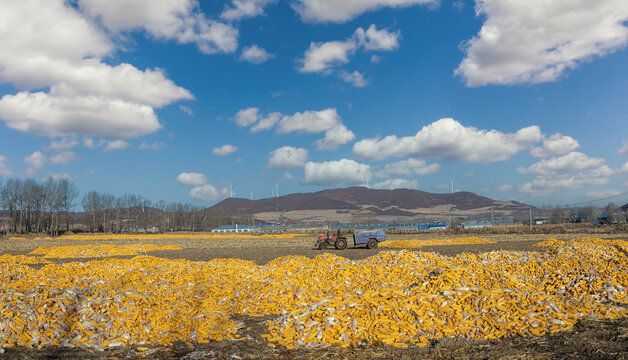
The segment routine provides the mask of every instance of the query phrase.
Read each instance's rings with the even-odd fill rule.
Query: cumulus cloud
[[[85,147],[91,149],[95,148],[96,146],[94,139],[90,138],[85,138],[83,142]]]
[[[221,18],[230,21],[238,21],[245,18],[249,18],[258,16],[263,15],[265,6],[273,3],[277,0],[231,0],[230,4],[226,5],[225,10],[221,13]]]
[[[231,53],[237,49],[238,31],[231,25],[207,19],[199,8],[196,0],[178,0],[174,1],[164,0],[110,0],[106,1],[98,0],[79,0],[79,7],[85,13],[97,19],[112,32],[118,33],[140,29],[145,31],[157,39],[168,40],[176,40],[179,44],[195,43],[200,51],[207,54],[220,52]]]
[[[444,118],[424,127],[413,136],[404,137],[400,138],[394,135],[387,136],[381,139],[377,138],[358,141],[353,148],[353,154],[358,158],[370,160],[382,160],[392,156],[401,157],[405,156],[431,158],[438,157],[466,162],[483,163],[490,163],[503,161],[509,159],[517,153],[540,141],[541,133],[538,126],[532,126],[520,129],[515,133],[503,133],[496,130],[480,130],[473,127],[465,127],[456,120],[449,118]]]
[[[234,120],[238,126],[248,126],[252,125],[258,121],[259,117],[259,109],[254,107],[248,107],[250,108],[243,109],[239,111],[235,114]]]
[[[619,155],[628,155],[628,141],[623,141],[623,145],[622,148],[619,149],[618,152]]]
[[[78,160],[78,155],[75,153],[71,151],[65,151],[60,153],[59,153],[51,157],[50,160],[53,164],[62,164],[64,165],[69,163],[69,162]]]
[[[366,180],[370,175],[370,165],[359,163],[353,160],[346,159],[342,159],[337,161],[315,162],[306,162],[304,169],[304,177],[303,184],[326,186],[333,186],[356,185],[365,184]]]
[[[26,175],[31,176],[37,173],[45,164],[47,158],[44,154],[39,151],[36,151],[30,155],[24,158],[24,163],[27,168]]]
[[[622,192],[618,190],[605,190],[601,191],[591,191],[586,194],[589,197],[599,199],[608,198],[616,196],[622,194]]]
[[[123,140],[117,139],[119,140],[106,141],[105,144],[104,151],[107,152],[115,150],[122,150],[127,148],[131,145],[129,143]]]
[[[277,125],[277,133],[284,134],[295,132],[302,133],[316,133],[325,132],[325,137],[316,142],[318,150],[335,150],[340,146],[355,139],[355,134],[342,124],[341,118],[335,108],[331,108],[318,111],[310,111],[298,112],[292,115],[284,115],[278,112],[273,112],[264,117],[260,113],[258,108],[250,107],[239,111],[233,118],[237,125],[242,126],[251,126],[251,132],[257,132],[270,129]]]
[[[530,182],[522,184],[518,188],[518,192],[534,196],[547,196],[557,191],[561,191],[577,189],[608,184],[610,181],[609,177],[616,172],[607,166],[604,159],[596,158],[590,158],[583,153],[573,152],[566,155],[542,160],[534,164],[527,168],[519,168],[517,172],[535,175],[534,179]]]
[[[355,134],[345,126],[341,124],[339,124],[324,132],[326,136],[322,139],[316,142],[317,146],[317,150],[335,150],[341,145],[345,144],[354,140],[355,138]]]
[[[182,99],[194,99],[189,91],[176,85],[159,69],[140,70],[129,64],[124,63],[114,66],[104,63],[100,59],[114,54],[115,46],[108,36],[69,3],[61,0],[25,0],[5,3],[0,14],[0,41],[4,49],[0,54],[0,81],[11,83],[21,91],[14,95],[6,95],[0,99],[0,116],[10,128],[24,132],[31,132],[48,136],[64,136],[77,134],[126,138],[142,135],[155,131],[161,127],[152,107],[161,107]],[[119,5],[119,1],[105,4],[114,8]],[[29,92],[46,88],[50,91]],[[152,6],[145,7],[157,11]]]
[[[601,0],[593,2],[584,1],[558,0],[548,2],[544,0],[477,0],[476,5],[476,15],[486,17],[480,32],[465,44],[466,56],[454,73],[463,77],[468,86],[480,86],[492,84],[542,83],[557,80],[566,70],[575,68],[581,63],[596,56],[603,56],[626,46],[628,39],[628,29],[625,24],[628,19],[628,3],[623,0]]]
[[[157,142],[149,143],[145,141],[144,141],[140,144],[139,148],[145,150],[155,150],[155,151],[163,149],[167,146],[167,144],[162,142]]]
[[[286,171],[285,173],[284,171],[283,178],[285,180],[292,180],[294,177],[291,173]]]
[[[305,22],[327,22],[342,23],[353,19],[363,13],[369,11],[373,11],[385,7],[402,7],[425,4],[428,5],[438,5],[439,0],[345,0],[341,1],[335,0],[297,0],[293,7]]]
[[[414,176],[416,175],[423,176],[439,172],[441,168],[439,164],[427,164],[425,160],[411,159],[400,161],[395,163],[387,164],[384,169],[377,173],[378,177],[386,178],[399,176],[404,177]]]
[[[228,144],[226,144],[222,146],[217,148],[214,148],[212,152],[213,154],[221,156],[225,156],[230,154],[238,150],[239,149],[235,146]]]
[[[547,138],[545,138],[541,147],[535,147],[531,149],[530,154],[535,157],[540,158],[551,156],[558,156],[566,154],[571,152],[579,147],[578,141],[569,136],[565,136],[559,133],[557,133]]]
[[[622,167],[617,170],[618,173],[624,175],[628,175],[628,162],[627,162],[623,164]]]
[[[0,176],[10,176],[12,175],[12,171],[10,169],[8,165],[8,159],[5,157],[1,155],[0,156]]]
[[[192,186],[200,186],[205,184],[209,181],[203,174],[199,173],[188,173],[184,172],[179,174],[176,179],[181,185],[189,187]]]
[[[347,83],[359,88],[368,85],[368,81],[365,79],[363,74],[357,71],[355,71],[351,73],[345,71],[341,71],[339,74],[341,79]]]
[[[254,133],[257,132],[266,130],[270,129],[275,126],[275,125],[280,119],[283,115],[278,112],[274,112],[269,114],[265,117],[260,119],[258,123],[251,127],[250,131]]]
[[[528,174],[547,175],[556,174],[569,173],[595,167],[601,167],[605,162],[605,160],[600,158],[590,158],[585,154],[577,152],[572,152],[566,155],[558,157],[553,157],[548,159],[544,159],[534,164],[527,168],[520,167],[518,170],[519,173]]]
[[[305,73],[329,73],[333,67],[348,63],[356,51],[361,48],[365,51],[389,51],[396,50],[399,46],[398,42],[400,37],[400,31],[392,32],[385,29],[377,30],[376,25],[371,25],[366,31],[361,27],[357,29],[351,37],[343,41],[316,42],[312,42],[300,61],[301,65],[299,71]]]
[[[370,188],[375,189],[386,189],[390,190],[397,189],[418,189],[420,183],[416,180],[398,179],[390,179],[385,181],[376,183],[371,185]]]
[[[49,150],[54,151],[62,151],[70,149],[77,145],[78,145],[78,141],[76,139],[70,138],[63,138],[60,140],[52,140],[50,145],[48,147]]]
[[[498,190],[500,192],[508,192],[512,190],[513,188],[513,186],[509,184],[505,184],[498,187],[497,191]]]
[[[200,186],[197,186],[191,189],[189,193],[192,198],[197,200],[204,201],[214,201],[223,199],[228,197],[229,193],[229,188],[225,187],[218,188],[210,184],[205,184]]]
[[[249,62],[253,64],[261,64],[275,56],[271,54],[264,49],[256,45],[251,45],[253,46],[243,48],[240,56],[240,60]]]
[[[310,111],[298,112],[291,116],[283,116],[279,122],[277,133],[303,132],[308,133],[317,133],[329,130],[342,122],[335,108],[331,108],[319,111]]]
[[[303,167],[308,158],[308,151],[303,148],[297,148],[289,146],[285,146],[272,151],[269,158],[268,165],[269,168],[282,169],[298,168]]]

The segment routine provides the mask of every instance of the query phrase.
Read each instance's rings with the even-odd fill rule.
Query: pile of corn
[[[628,258],[618,248],[600,240],[583,244],[576,242],[553,248],[544,253],[499,251],[481,254],[461,254],[453,258],[425,252],[384,251],[368,259],[353,261],[330,254],[322,254],[312,259],[298,256],[281,257],[259,267],[251,261],[218,259],[207,262],[162,259],[149,256],[47,265],[39,270],[14,262],[0,260],[0,346],[21,346],[40,347],[48,345],[80,346],[98,350],[132,344],[171,344],[175,341],[201,342],[241,339],[246,333],[243,324],[233,320],[232,315],[278,315],[268,326],[268,333],[264,335],[270,346],[281,345],[289,348],[336,345],[345,346],[378,341],[392,346],[425,345],[433,338],[456,336],[466,338],[489,339],[513,335],[534,336],[568,329],[583,317],[612,318],[628,317]]]
[[[383,242],[379,245],[382,247],[391,248],[419,248],[425,246],[455,245],[480,244],[494,244],[495,242],[487,239],[476,237],[467,237],[463,238],[440,239],[420,240],[391,240]]]
[[[41,246],[29,253],[31,255],[44,255],[44,258],[87,258],[104,257],[137,255],[151,251],[168,250],[181,250],[180,247],[173,245],[158,246],[153,244],[136,244],[132,245],[94,245],[72,246],[59,246],[47,247]]]
[[[619,239],[611,240],[605,240],[597,238],[581,238],[573,239],[568,242],[558,240],[551,238],[544,241],[535,244],[532,246],[543,247],[560,247],[569,244],[592,245],[613,246],[617,246],[624,247],[628,248],[628,241]]]
[[[153,240],[176,239],[220,239],[231,238],[252,239],[275,238],[292,238],[302,236],[308,236],[303,234],[284,233],[280,234],[268,234],[258,235],[246,234],[214,233],[210,234],[204,233],[199,233],[197,234],[83,234],[63,235],[56,238],[58,240]]]
[[[36,264],[46,264],[50,261],[37,257],[31,257],[23,255],[15,255],[5,254],[0,257],[0,262],[12,263],[25,264],[35,265]]]

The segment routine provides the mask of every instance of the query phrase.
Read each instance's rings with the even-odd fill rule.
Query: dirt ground
[[[628,359],[628,318],[616,320],[599,320],[589,319],[581,321],[569,331],[538,337],[516,337],[487,341],[460,339],[441,339],[424,348],[395,349],[377,344],[346,349],[326,348],[300,350],[272,349],[260,335],[266,332],[265,322],[273,316],[259,318],[237,317],[251,329],[247,338],[240,341],[227,341],[199,344],[189,347],[183,343],[168,347],[152,347],[146,352],[137,351],[137,347],[131,346],[102,352],[58,347],[45,348],[41,350],[8,348],[4,353],[0,353],[0,359],[214,359],[415,359],[419,358],[442,359]],[[162,240],[149,242],[158,245],[172,244],[185,248],[179,251],[150,251],[148,255],[175,259],[182,258],[194,261],[205,261],[217,258],[241,258],[262,265],[275,258],[290,255],[313,257],[322,253],[314,247],[314,237],[301,237],[297,238],[253,240],[249,239],[213,240]],[[532,244],[552,237],[564,240],[579,237],[572,234],[541,235],[501,235],[481,236],[498,242],[494,244],[439,246],[424,247],[419,250],[451,256],[466,252],[478,253],[499,250],[526,251],[545,251]],[[40,246],[103,244],[134,244],[138,241],[100,241],[10,240],[0,237],[0,253],[25,254]],[[373,250],[351,246],[345,250],[325,250],[329,252],[354,260],[370,257],[380,251],[397,249],[378,248]],[[454,236],[392,235],[392,239],[445,238]],[[628,239],[628,234],[611,235],[607,234],[598,237]],[[54,262],[87,261],[92,259],[49,259]]]

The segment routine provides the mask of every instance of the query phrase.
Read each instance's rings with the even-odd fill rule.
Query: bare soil
[[[40,350],[21,348],[7,348],[4,353],[0,353],[0,359],[212,359],[418,359],[618,359],[628,359],[628,318],[616,320],[582,320],[569,331],[538,337],[516,337],[485,341],[451,338],[441,339],[424,348],[397,349],[376,344],[345,349],[331,348],[288,350],[281,348],[270,348],[260,335],[266,332],[265,322],[273,317],[249,317],[241,316],[237,318],[251,328],[245,340],[215,342],[207,344],[193,344],[192,348],[181,342],[170,347],[150,347],[148,351],[137,351],[137,347],[131,346],[100,352],[82,349],[72,349],[60,347],[50,347]],[[251,239],[150,241],[158,245],[171,244],[183,247],[181,251],[157,251],[147,253],[153,256],[175,259],[183,258],[193,261],[205,261],[217,258],[238,258],[252,261],[261,265],[277,257],[292,255],[312,257],[323,253],[314,248],[314,237],[288,239],[250,240]],[[497,241],[497,244],[434,246],[411,250],[428,251],[450,256],[466,252],[477,253],[499,250],[526,251],[541,251],[545,249],[532,246],[537,242],[548,238],[567,239],[578,237],[573,234],[538,234],[516,235],[502,234],[482,236]],[[1,253],[26,254],[39,246],[86,245],[91,243],[86,241],[32,240],[10,240],[6,238],[0,240]],[[354,260],[370,257],[381,251],[394,249],[380,248],[371,250],[361,247],[351,247],[345,250],[325,250],[329,252]],[[455,237],[450,234],[441,236],[406,234],[390,236],[394,239],[440,238]],[[138,241],[98,241],[91,244],[132,244]],[[628,239],[628,233],[612,235],[606,234],[598,237]],[[58,262],[87,261],[93,259],[49,259]]]

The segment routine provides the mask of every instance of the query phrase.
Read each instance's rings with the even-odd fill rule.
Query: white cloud
[[[573,151],[580,146],[579,145],[578,141],[569,136],[565,136],[559,133],[556,133],[548,138],[544,138],[543,143],[541,147],[535,147],[531,149],[530,154],[535,157],[540,158],[551,156],[556,156],[563,155],[569,153]]]
[[[397,189],[418,189],[420,183],[416,180],[398,179],[390,179],[385,181],[377,183],[371,185],[370,188],[375,189],[386,189],[390,190]]]
[[[436,5],[440,2],[437,0],[344,0],[340,1],[336,0],[297,0],[293,7],[300,15],[304,22],[329,22],[342,23],[352,19],[367,11],[373,11],[383,7],[403,7],[422,4],[432,5]]]
[[[470,172],[467,172],[463,175],[466,177],[470,177],[468,178],[475,176],[475,172],[473,171],[468,171]]]
[[[212,152],[213,154],[221,156],[226,156],[238,150],[239,149],[235,146],[228,144],[226,144],[218,148],[214,148]]]
[[[325,137],[322,139],[316,142],[317,146],[317,150],[336,150],[339,146],[347,143],[355,139],[355,134],[345,126],[342,124],[338,124],[325,132]]]
[[[326,186],[333,186],[354,185],[365,184],[366,180],[370,175],[370,165],[359,163],[353,160],[342,159],[337,161],[315,162],[306,162],[304,169],[304,177],[303,184]]]
[[[292,174],[286,171],[285,173],[284,171],[283,178],[285,180],[291,180],[295,177]]]
[[[8,159],[5,157],[1,155],[0,156],[0,176],[10,176],[12,175],[12,171],[10,169],[8,165]]]
[[[308,151],[303,148],[297,148],[289,146],[285,146],[274,150],[270,153],[268,164],[268,168],[283,169],[298,168],[303,167],[308,158]]]
[[[64,165],[69,163],[69,162],[78,160],[78,155],[75,153],[71,151],[65,151],[55,155],[50,158],[50,161],[55,164],[62,164]]]
[[[95,148],[96,146],[94,139],[90,138],[85,138],[83,142],[85,147],[91,149]]]
[[[620,188],[625,189],[623,190],[628,190],[628,181],[623,182],[620,186]]]
[[[617,169],[617,171],[619,174],[628,175],[628,162],[627,162],[623,164],[621,168]]]
[[[155,150],[155,151],[163,149],[167,146],[167,144],[162,142],[157,142],[149,143],[145,141],[144,141],[140,144],[139,148],[142,149],[147,150],[145,149],[151,150]]]
[[[544,159],[534,164],[527,168],[519,168],[517,172],[525,174],[530,174],[545,175],[570,173],[590,168],[599,167],[605,163],[605,160],[600,158],[590,158],[585,154],[577,152],[572,152],[568,154],[560,157],[553,157],[548,159]]]
[[[231,3],[225,7],[225,10],[221,13],[221,18],[230,21],[236,21],[240,20],[244,18],[249,18],[258,16],[263,15],[264,11],[264,7],[275,2],[277,0],[231,0]]]
[[[254,107],[249,107],[241,110],[236,113],[234,120],[238,126],[248,126],[252,125],[257,122],[260,116],[259,113],[259,109]]]
[[[599,199],[613,197],[622,194],[622,192],[618,190],[604,190],[602,191],[591,191],[586,194],[589,197]]]
[[[623,141],[623,145],[622,148],[619,149],[618,152],[619,155],[628,155],[628,141]]]
[[[406,156],[432,158],[438,157],[466,162],[483,163],[492,163],[506,160],[541,140],[541,133],[538,126],[532,126],[520,129],[515,133],[503,133],[496,130],[480,130],[473,127],[465,127],[455,120],[450,118],[445,118],[423,127],[415,136],[399,137],[392,135],[381,138],[360,140],[353,146],[353,154],[359,158],[371,160],[382,160],[392,156]]]
[[[437,190],[442,190],[449,189],[451,188],[451,184],[447,183],[440,183],[442,184],[438,184],[435,186],[433,187]]]
[[[198,2],[194,0],[100,0],[79,0],[79,6],[82,11],[90,16],[99,19],[102,24],[114,33],[118,33],[142,29],[157,39],[166,40],[176,40],[179,44],[195,43],[201,52],[208,54],[220,52],[231,53],[237,49],[238,31],[233,26],[212,20],[207,19],[198,6]]]
[[[513,189],[513,185],[508,184],[504,184],[497,188],[499,189],[496,189],[500,192],[508,192],[512,190]]]
[[[379,56],[374,54],[374,55],[371,56],[370,61],[371,63],[376,64],[378,63],[383,59]]]
[[[416,175],[423,176],[436,173],[440,171],[440,164],[432,164],[428,165],[425,160],[410,159],[390,164],[387,164],[383,170],[377,173],[378,177],[386,178],[398,176],[405,177],[414,176]]]
[[[188,173],[184,172],[179,174],[176,179],[181,185],[186,186],[200,186],[205,184],[209,181],[203,174],[199,173]]]
[[[476,5],[476,15],[486,17],[480,32],[465,44],[466,56],[454,72],[465,79],[467,86],[481,86],[489,84],[539,83],[557,80],[567,69],[572,69],[596,56],[601,56],[625,47],[628,40],[628,28],[624,25],[628,17],[628,2],[621,0],[575,1],[571,0],[556,0],[549,2],[545,0],[477,0]]]
[[[398,49],[399,45],[400,31],[390,32],[384,29],[378,30],[373,23],[365,32],[362,28],[358,28],[355,32],[355,36],[358,40],[358,43],[368,51],[390,51]]]
[[[333,41],[321,43],[311,43],[309,48],[305,53],[303,58],[301,61],[302,65],[298,70],[304,73],[315,72],[329,72],[332,67],[345,64],[349,62],[350,58],[354,53],[357,48],[357,43],[352,39],[345,41]]]
[[[197,186],[191,189],[189,193],[192,198],[203,201],[213,201],[220,200],[225,198],[229,196],[229,191],[226,187],[218,188],[210,184],[203,184],[205,185]]]
[[[112,100],[95,96],[75,97],[57,97],[41,92],[33,93],[21,92],[15,95],[5,95],[0,101],[0,115],[5,121],[7,126],[19,131],[51,136],[66,136],[78,133],[90,136],[98,136],[128,138],[148,134],[161,128],[152,107],[118,100]]]
[[[27,166],[26,175],[31,176],[37,173],[44,165],[47,159],[45,155],[39,151],[36,151],[29,156],[24,158],[24,164]]]
[[[118,140],[107,141],[105,146],[104,151],[107,152],[115,150],[122,150],[127,148],[131,145],[129,143],[123,140],[118,139]]]
[[[266,51],[266,50],[256,45],[251,45],[253,46],[243,48],[240,56],[240,60],[249,62],[253,64],[260,64],[275,56]]]
[[[179,109],[190,116],[193,116],[194,114],[193,110],[189,107],[184,105],[180,105],[179,108]]]
[[[251,127],[250,131],[254,133],[257,132],[270,129],[271,128],[280,120],[283,115],[278,112],[274,112],[269,114],[265,117],[261,119],[260,119],[258,123]]]
[[[300,113],[298,112],[291,116],[283,116],[279,122],[278,133],[289,133],[294,132],[317,133],[326,131],[336,126],[342,122],[335,108],[331,108],[319,111],[307,111]]]
[[[609,177],[617,172],[607,166],[604,159],[596,158],[590,158],[583,153],[573,152],[563,156],[544,159],[533,165],[527,168],[519,168],[517,172],[524,173],[528,173],[536,175],[532,181],[518,186],[518,192],[534,196],[546,196],[558,191],[570,190],[603,185],[610,183]]]
[[[351,73],[345,71],[341,71],[339,74],[341,79],[346,82],[354,86],[355,87],[363,87],[367,85],[368,85],[368,81],[365,79],[363,74],[357,71],[355,71]]]
[[[299,71],[305,73],[327,73],[331,72],[331,68],[348,63],[356,50],[362,48],[366,51],[389,51],[396,50],[399,46],[398,41],[400,37],[400,31],[392,32],[385,29],[377,30],[375,25],[371,25],[366,31],[361,27],[357,29],[351,37],[343,41],[316,42],[312,42],[300,61],[301,65]]]
[[[192,94],[165,77],[164,72],[159,69],[140,70],[126,63],[113,66],[103,63],[100,58],[113,55],[115,47],[105,34],[68,2],[60,0],[25,0],[4,3],[0,18],[0,41],[3,45],[3,50],[0,54],[0,82],[9,82],[22,91],[14,95],[6,95],[0,99],[0,116],[8,126],[19,131],[35,133],[50,136],[63,136],[77,134],[126,138],[153,132],[161,127],[153,111],[153,107],[160,107],[182,99],[193,99]],[[28,92],[37,89],[49,88],[49,92]]]
[[[76,139],[70,138],[63,138],[60,140],[52,140],[50,145],[48,147],[49,150],[54,151],[62,151],[70,149],[77,145],[78,145],[78,141]]]

